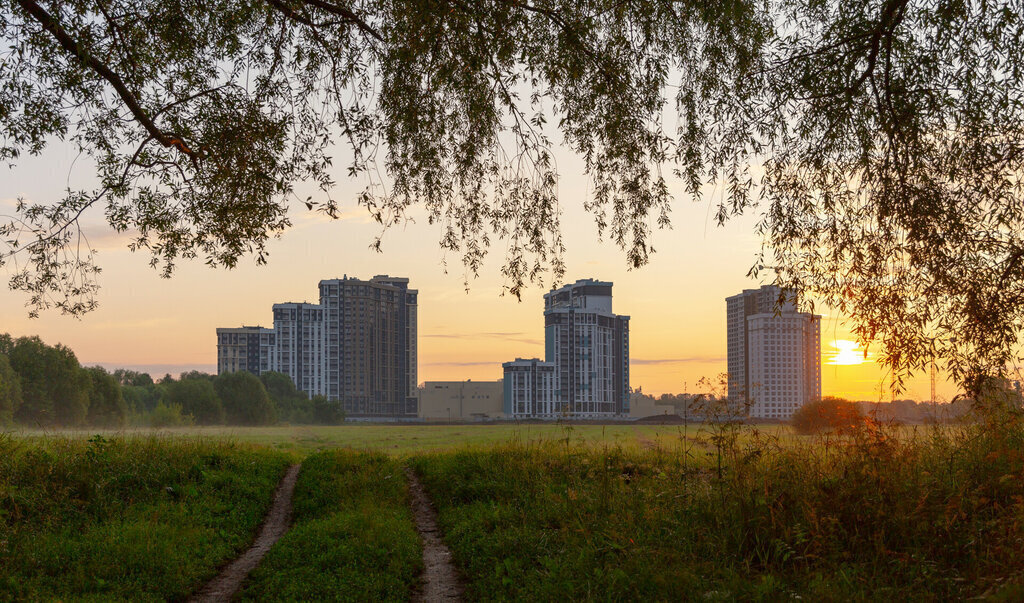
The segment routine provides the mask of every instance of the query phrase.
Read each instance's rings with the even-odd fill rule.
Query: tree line
[[[212,375],[196,371],[184,372],[176,379],[169,374],[158,380],[145,373],[124,369],[109,371],[101,367],[82,367],[72,349],[60,344],[49,346],[36,336],[14,338],[7,334],[0,334],[0,425],[18,424],[35,427],[121,427],[129,425],[164,427],[179,425],[266,425],[281,422],[316,424],[339,424],[345,419],[340,403],[328,401],[324,396],[310,397],[296,388],[291,378],[282,373],[270,372],[257,376],[247,372]]]

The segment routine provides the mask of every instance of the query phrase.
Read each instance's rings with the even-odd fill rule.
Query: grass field
[[[410,459],[439,509],[441,529],[469,580],[470,599],[529,600],[775,600],[797,598],[814,601],[956,599],[981,596],[1020,601],[1024,562],[1024,428],[1015,420],[1005,423],[938,430],[898,440],[883,430],[867,429],[842,438],[788,442],[750,437],[725,442],[721,471],[712,445],[680,450],[511,445],[487,451],[437,452]]]
[[[333,427],[212,428],[103,434],[20,432],[0,438],[0,599],[157,599],[185,597],[249,542],[287,463],[304,460],[296,490],[294,524],[245,584],[244,599],[403,600],[415,586],[421,548],[412,525],[403,466],[415,469],[437,507],[441,532],[466,580],[468,599],[529,600],[780,600],[956,599],[978,597],[1021,601],[1024,592],[1024,422],[1014,412],[961,426],[888,428],[867,424],[841,436],[797,437],[785,427],[601,425],[348,425]]]
[[[241,596],[243,600],[268,601],[330,600],[335,601],[405,601],[415,586],[422,566],[421,546],[412,521],[403,466],[384,454],[335,450],[313,454],[304,461],[295,490],[293,526],[273,547],[261,564],[250,577]]]
[[[0,437],[0,600],[66,600],[70,598],[153,600],[181,599],[217,572],[217,568],[246,548],[268,509],[272,493],[290,460],[286,454],[244,445],[177,439],[48,439],[16,440]]]
[[[214,441],[227,441],[264,446],[302,455],[335,448],[375,451],[400,456],[432,451],[490,447],[514,442],[528,444],[569,441],[573,445],[598,446],[620,446],[627,448],[678,447],[684,436],[691,438],[710,436],[710,430],[701,426],[614,425],[504,424],[472,424],[450,425],[422,424],[351,424],[336,426],[209,427],[194,427],[167,429],[129,429],[117,431],[89,430],[50,432],[23,430],[11,432],[21,438],[44,438],[52,436],[87,438],[97,433],[107,436],[176,437],[194,437]],[[743,427],[743,433],[752,433],[755,429],[760,433],[788,437],[789,427],[780,425]]]

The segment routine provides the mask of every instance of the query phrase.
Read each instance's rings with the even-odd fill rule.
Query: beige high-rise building
[[[728,354],[728,396],[735,404],[747,406],[751,418],[786,420],[803,404],[821,398],[820,336],[820,316],[797,311],[797,297],[792,291],[785,291],[775,286],[766,286],[727,298]]]

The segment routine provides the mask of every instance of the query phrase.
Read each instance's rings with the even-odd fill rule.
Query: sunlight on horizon
[[[831,365],[857,365],[872,362],[868,353],[859,347],[857,342],[843,339],[831,341],[832,351],[826,352],[828,359],[825,363]]]

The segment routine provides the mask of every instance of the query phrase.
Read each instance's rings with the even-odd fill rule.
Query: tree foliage
[[[22,401],[20,379],[11,366],[6,355],[0,353],[0,425],[8,424],[12,422],[15,413],[21,405]]]
[[[146,387],[154,385],[154,381],[149,374],[127,369],[115,369],[112,374],[119,384],[125,386]]]
[[[291,377],[281,372],[267,371],[258,376],[265,388],[275,408],[276,415],[279,420],[297,423],[314,423],[314,410],[313,403],[304,391],[297,389]]]
[[[90,379],[82,370],[73,352],[63,345],[48,346],[37,337],[24,337],[14,340],[9,359],[11,367],[19,375],[22,392],[22,403],[15,413],[15,418],[21,423],[38,426],[78,426],[84,424],[87,416],[89,403]]]
[[[313,416],[315,423],[323,425],[338,425],[343,423],[345,419],[345,413],[339,401],[331,401],[322,395],[315,395],[311,400],[313,408]]]
[[[173,380],[162,385],[163,393],[161,400],[165,408],[178,407],[180,411],[193,417],[196,423],[202,425],[209,425],[224,424],[226,416],[225,408],[211,380],[204,378],[184,378],[176,381]]]
[[[239,425],[265,425],[274,423],[276,419],[275,410],[265,387],[258,377],[250,373],[243,371],[218,375],[213,381],[213,385],[223,405],[228,423]]]
[[[122,393],[122,389],[116,378],[103,368],[98,366],[83,369],[90,381],[87,421],[90,425],[106,427],[123,427],[127,419],[127,406]]]
[[[53,137],[70,140],[96,164],[100,180],[96,190],[70,190],[63,199],[23,202],[2,231],[14,270],[11,286],[28,294],[32,313],[51,305],[75,315],[95,307],[95,263],[76,225],[83,212],[98,206],[114,229],[132,236],[132,248],[145,250],[166,275],[182,257],[231,267],[245,254],[266,261],[266,241],[288,227],[287,207],[292,201],[337,217],[332,142],[341,139],[351,157],[344,173],[366,185],[356,199],[385,228],[401,223],[415,203],[440,227],[442,248],[458,255],[474,275],[494,237],[504,239],[506,277],[512,294],[553,268],[555,281],[562,276],[558,173],[551,154],[553,132],[581,158],[592,185],[585,203],[601,232],[622,247],[631,267],[648,262],[652,227],[668,225],[673,177],[685,195],[698,200],[708,183],[723,190],[714,203],[719,223],[760,204],[765,247],[752,269],[852,315],[861,341],[881,340],[885,360],[899,377],[940,357],[959,382],[975,390],[981,375],[1002,373],[1014,354],[1024,316],[1024,205],[1020,202],[1024,155],[1024,12],[1018,0],[730,0],[724,1],[520,0],[174,0],[0,0],[0,34],[7,48],[0,72],[0,160],[40,152]],[[319,188],[319,196],[301,199],[294,192],[299,185]]]

